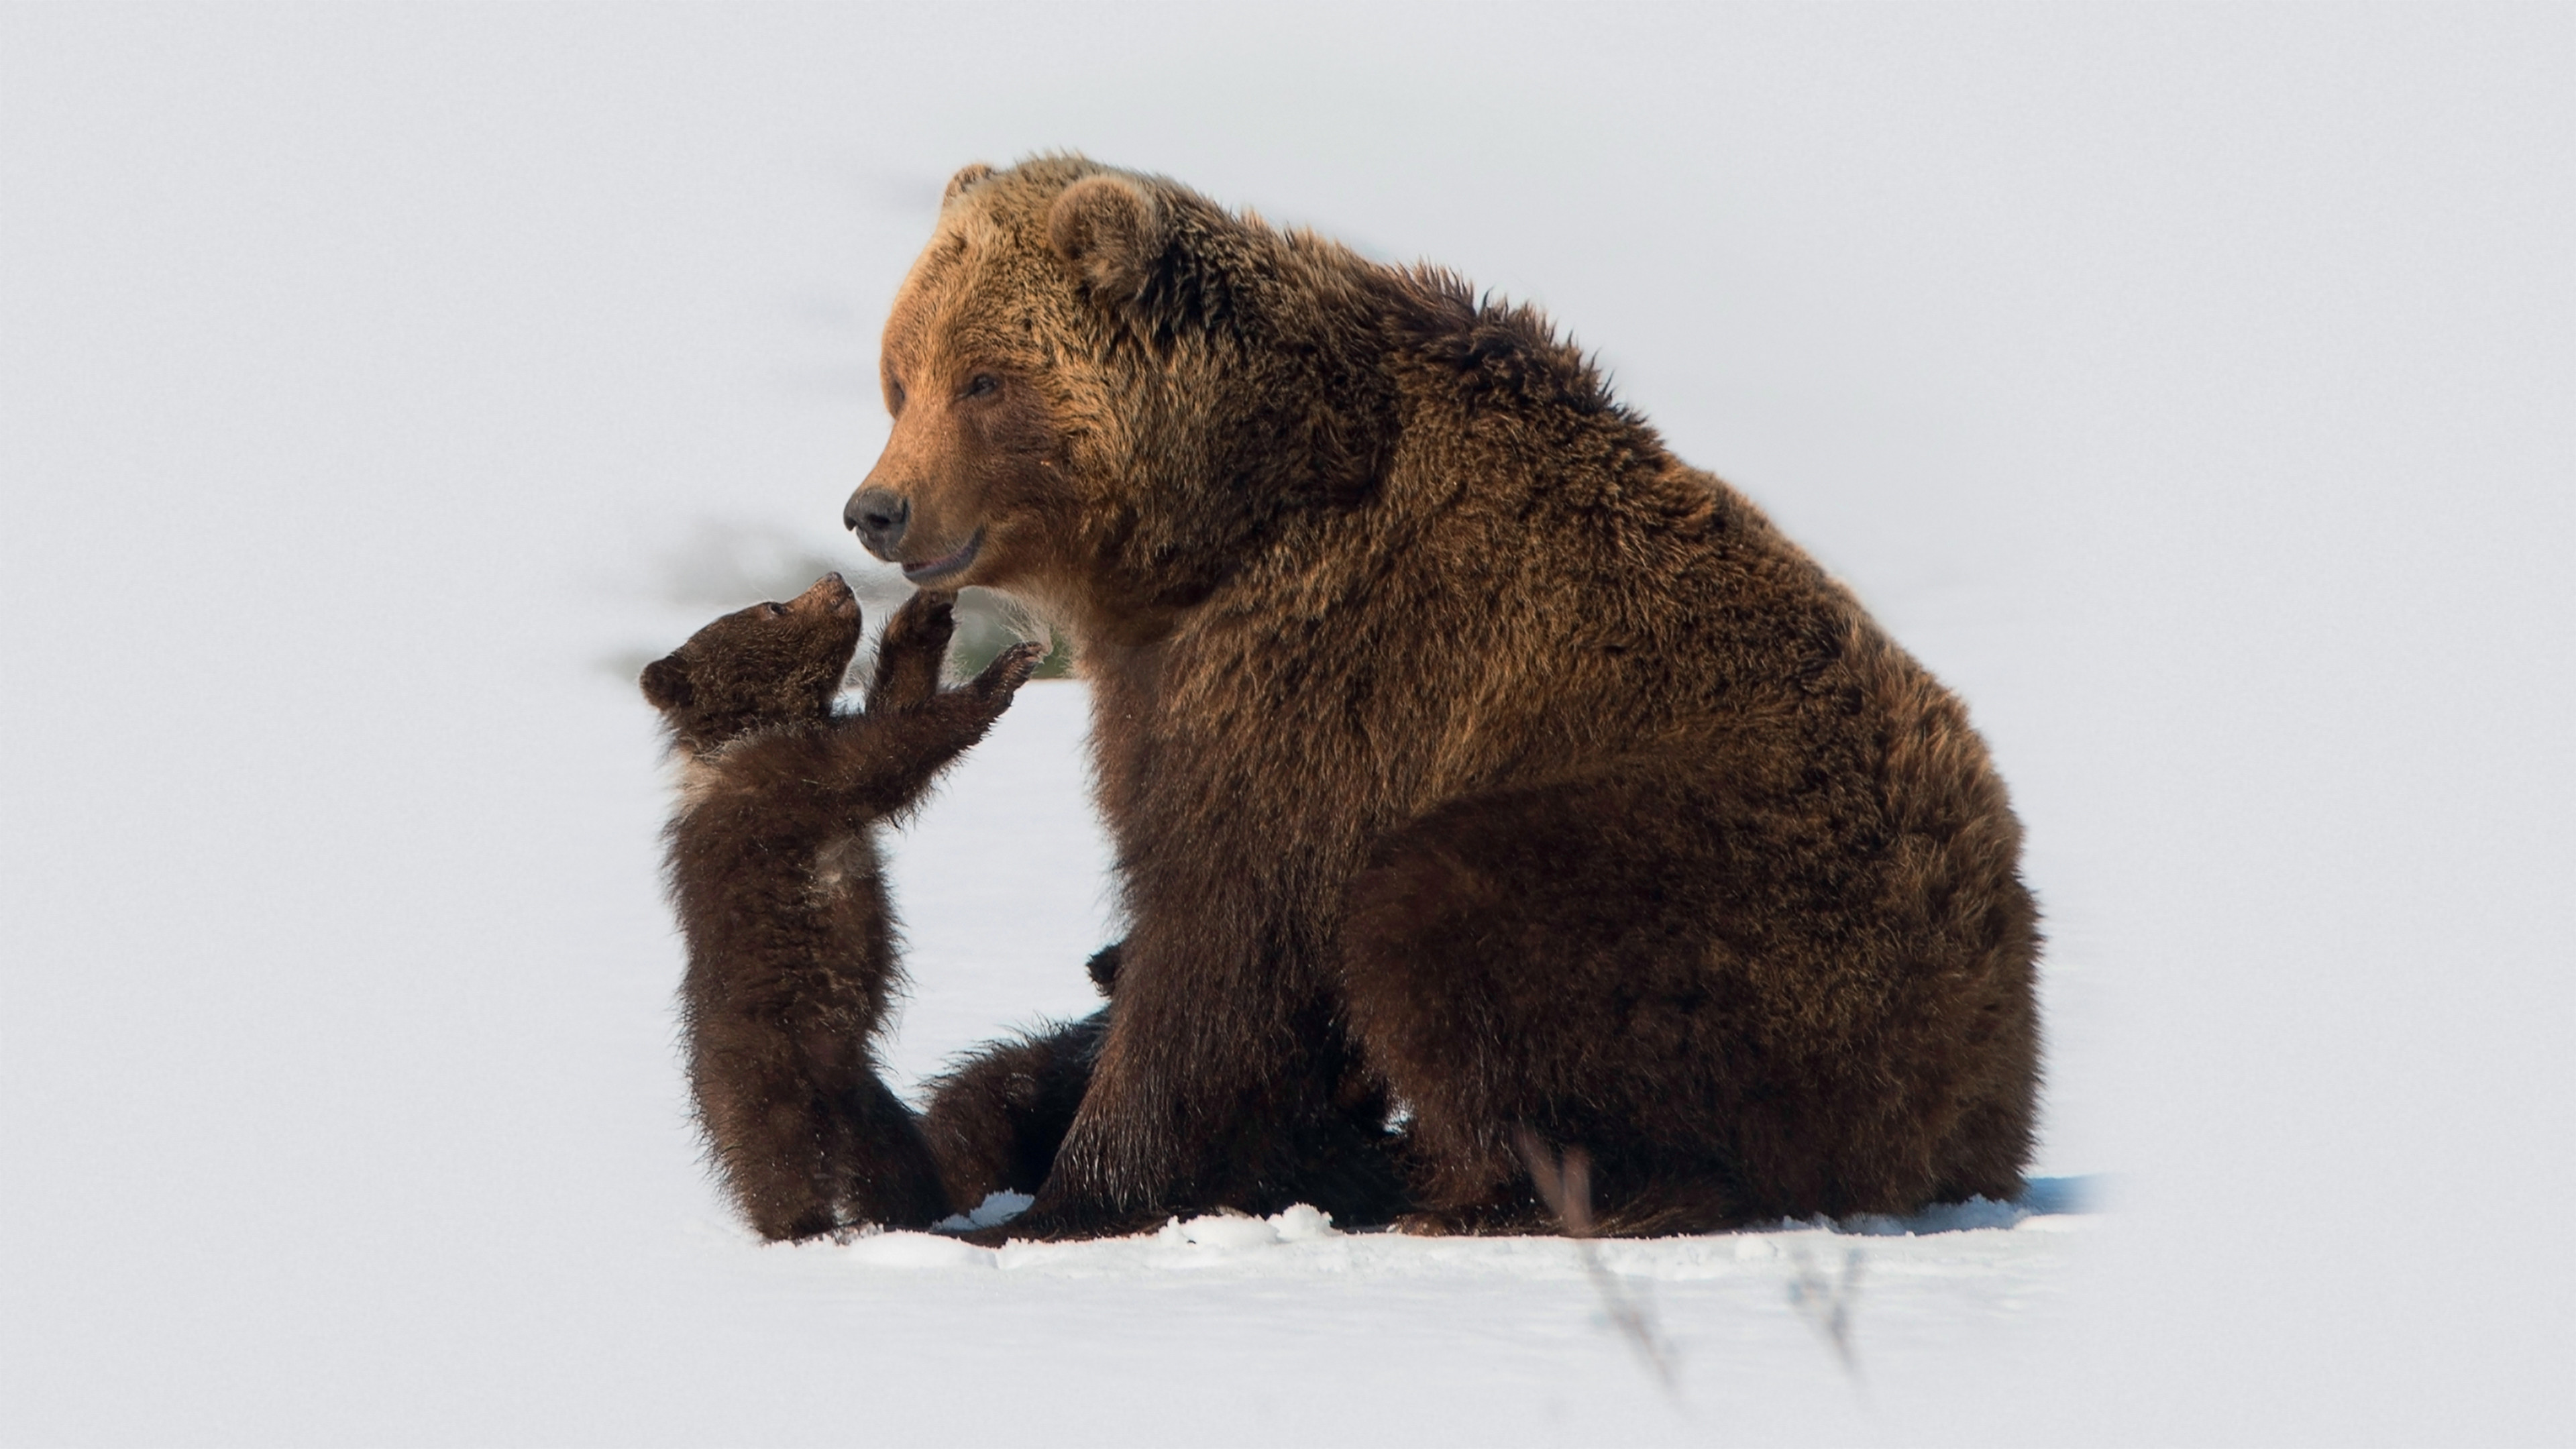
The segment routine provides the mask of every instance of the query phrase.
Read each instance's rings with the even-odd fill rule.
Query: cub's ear
[[[648,702],[658,709],[667,710],[684,707],[693,702],[694,690],[685,671],[675,655],[662,658],[647,666],[641,677],[641,685]]]
[[[969,188],[994,174],[994,167],[977,161],[962,168],[948,181],[942,200],[942,209],[953,203]]]
[[[1131,302],[1141,295],[1169,240],[1167,219],[1158,201],[1134,181],[1115,175],[1092,175],[1068,187],[1053,204],[1048,225],[1051,245],[1089,284],[1095,295],[1110,302]]]

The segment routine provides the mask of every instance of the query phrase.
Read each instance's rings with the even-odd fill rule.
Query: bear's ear
[[[1118,303],[1131,302],[1141,295],[1168,243],[1168,231],[1162,206],[1142,187],[1122,176],[1094,175],[1070,185],[1056,200],[1050,213],[1049,235],[1052,248],[1078,271],[1098,298]]]
[[[685,670],[675,655],[660,659],[647,666],[641,677],[641,685],[648,702],[658,709],[668,710],[687,706],[693,701],[694,691]]]
[[[954,203],[966,190],[994,174],[994,167],[977,161],[962,168],[948,181],[942,200],[942,208]]]

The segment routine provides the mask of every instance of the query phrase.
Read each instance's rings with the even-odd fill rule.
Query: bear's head
[[[703,754],[754,730],[827,718],[860,638],[861,618],[857,601],[839,573],[831,573],[789,603],[763,603],[724,616],[705,626],[674,652],[646,667],[640,679],[645,698],[664,714],[678,746],[691,754]]]
[[[883,455],[849,503],[844,519],[869,550],[928,588],[988,585],[1026,599],[1084,636],[1149,635],[1318,512],[1365,498],[1380,467],[1394,390],[1381,365],[1384,301],[1375,291],[1397,277],[1328,242],[1232,214],[1173,182],[1055,155],[1002,171],[971,165],[952,179],[933,238],[898,293],[884,336],[881,383],[894,428]]]

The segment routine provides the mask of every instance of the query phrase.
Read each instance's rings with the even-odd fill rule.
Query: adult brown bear
[[[1646,1233],[2016,1193],[2031,1140],[2037,1073],[2034,907],[2017,874],[2020,830],[1964,709],[1743,496],[1679,462],[1535,312],[1484,302],[1446,273],[1376,265],[1331,242],[1232,213],[1167,180],[1053,156],[959,173],[889,319],[882,360],[892,439],[846,514],[867,547],[927,587],[993,586],[1040,608],[1073,636],[1093,695],[1095,768],[1128,918],[1114,1014],[1078,1111],[1019,1235],[1129,1230],[1169,1212],[1314,1201],[1349,1220],[1404,1209],[1419,1230],[1512,1230],[1544,1221],[1513,1144],[1523,1130],[1589,1154],[1602,1229]]]

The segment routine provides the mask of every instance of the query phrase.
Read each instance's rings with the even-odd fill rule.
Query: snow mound
[[[1035,1200],[1030,1195],[1003,1190],[989,1193],[978,1207],[967,1213],[954,1214],[934,1225],[935,1229],[951,1231],[967,1231],[1000,1225],[1014,1219]]]

